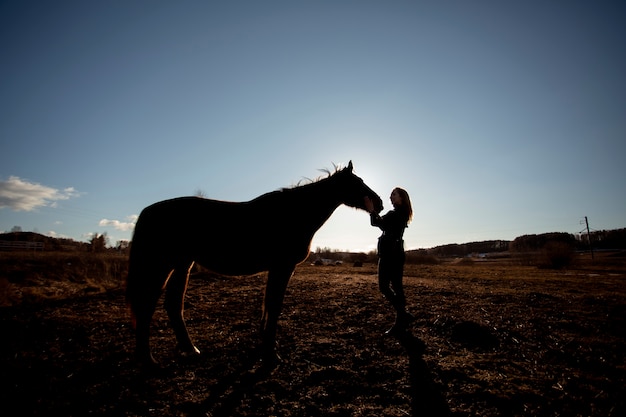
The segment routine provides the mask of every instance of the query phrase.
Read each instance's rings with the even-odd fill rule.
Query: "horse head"
[[[384,207],[381,199],[370,187],[366,185],[362,179],[354,174],[352,161],[350,161],[347,167],[340,170],[334,176],[341,181],[341,202],[346,205],[354,208],[366,210],[364,201],[365,197],[369,197],[374,203],[376,213],[380,213]]]

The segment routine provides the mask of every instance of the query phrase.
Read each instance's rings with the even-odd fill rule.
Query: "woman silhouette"
[[[378,241],[378,271],[379,287],[381,292],[394,308],[396,312],[396,319],[394,325],[384,334],[395,335],[405,332],[408,324],[415,319],[406,309],[406,301],[403,286],[403,271],[405,260],[404,244],[403,239],[404,229],[408,227],[413,215],[412,207],[408,193],[403,188],[395,187],[389,198],[394,208],[381,217],[375,212],[373,203],[369,198],[365,197],[365,206],[371,217],[371,225],[380,228],[383,232]]]

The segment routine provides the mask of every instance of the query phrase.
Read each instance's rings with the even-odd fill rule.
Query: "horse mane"
[[[295,185],[290,186],[281,188],[280,191],[285,191],[290,190],[319,182],[322,180],[329,178],[335,174],[346,168],[338,164],[333,163],[333,172],[327,168],[318,169],[318,171],[325,173],[325,175],[321,175],[313,179],[308,177],[304,177],[298,181]]]

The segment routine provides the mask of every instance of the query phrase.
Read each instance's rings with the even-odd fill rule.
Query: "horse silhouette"
[[[223,275],[249,275],[268,271],[261,321],[261,358],[268,363],[275,362],[277,357],[275,348],[277,321],[280,314],[287,285],[297,265],[308,257],[312,238],[340,204],[365,210],[364,200],[366,196],[374,200],[377,213],[383,209],[381,198],[354,173],[351,160],[346,168],[338,169],[327,177],[307,184],[268,193],[246,202],[225,202],[196,197],[178,198],[155,203],[142,211],[137,221],[131,247],[126,292],[135,330],[137,359],[142,363],[157,364],[151,352],[149,341],[150,324],[160,295],[165,291],[164,306],[177,339],[179,349],[185,354],[199,354],[188,333],[183,317],[183,305],[190,271],[195,262],[216,273]]]

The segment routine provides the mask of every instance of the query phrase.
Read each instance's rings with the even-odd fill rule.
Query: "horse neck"
[[[339,194],[333,186],[332,176],[314,183],[303,186],[293,190],[294,192],[301,193],[299,197],[303,203],[302,212],[302,216],[311,219],[310,225],[313,229],[311,233],[315,233],[331,216],[338,206],[342,204]]]

